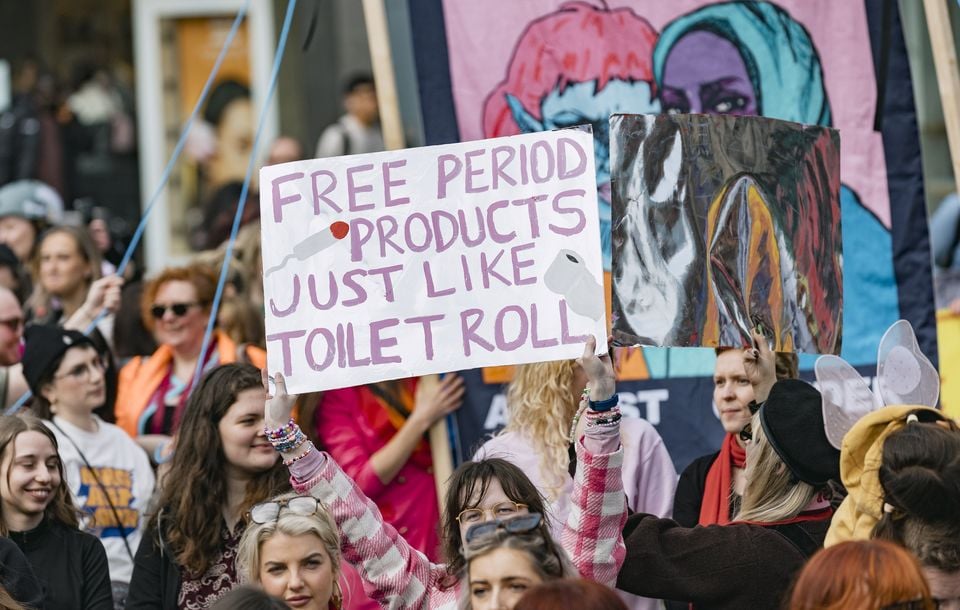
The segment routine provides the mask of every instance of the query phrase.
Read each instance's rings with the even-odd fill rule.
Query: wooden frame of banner
[[[405,148],[405,140],[397,92],[384,0],[363,0],[363,10],[378,100],[379,110],[385,145],[388,150]],[[429,437],[438,502],[442,513],[447,482],[453,471],[453,460],[452,451],[446,418],[442,418],[430,428]],[[439,377],[435,375],[421,377],[419,384],[439,384]]]
[[[924,5],[938,84],[944,116],[954,176],[958,192],[960,192],[960,110],[960,72],[952,30],[948,3],[944,0],[924,0]]]

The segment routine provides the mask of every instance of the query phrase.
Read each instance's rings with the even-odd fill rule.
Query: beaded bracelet
[[[268,440],[274,447],[277,451],[282,453],[290,451],[301,445],[307,440],[305,435],[293,419],[290,419],[286,425],[276,429],[265,429],[265,434]]]
[[[607,418],[602,418],[593,420],[588,423],[588,426],[599,426],[604,427],[613,426],[619,423],[621,419],[621,415],[618,413],[611,417]]]
[[[306,457],[315,449],[313,443],[308,440],[305,444],[307,445],[303,451],[299,454],[292,458],[283,461],[285,466],[289,466],[294,463]]]
[[[290,418],[287,423],[277,428],[273,429],[265,427],[264,432],[268,440],[272,442],[281,440],[285,437],[291,436],[298,427],[293,418]]]

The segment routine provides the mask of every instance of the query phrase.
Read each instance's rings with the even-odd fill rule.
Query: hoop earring
[[[333,590],[331,599],[328,605],[328,610],[342,610],[343,598],[342,592],[339,583],[338,579],[333,582]]]

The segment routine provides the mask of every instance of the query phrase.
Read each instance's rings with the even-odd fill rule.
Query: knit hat
[[[53,224],[59,222],[63,213],[63,202],[58,193],[50,186],[42,182],[34,180],[20,180],[8,184],[0,188],[0,217],[14,216],[35,222],[39,221]]]
[[[788,379],[779,381],[773,386],[767,399],[759,411],[760,420],[768,442],[794,476],[800,480],[814,486],[824,486],[831,479],[838,480],[840,476],[839,468],[840,452],[830,444],[825,433],[821,393],[811,385],[801,380]]]
[[[25,331],[25,346],[22,361],[22,369],[30,390],[37,396],[39,392],[39,384],[42,378],[49,372],[50,367],[68,350],[74,347],[83,346],[95,347],[90,338],[75,330],[68,330],[55,325],[43,325],[35,324],[27,327]]]

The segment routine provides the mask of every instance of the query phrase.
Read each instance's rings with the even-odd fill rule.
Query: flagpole
[[[377,93],[381,126],[387,150],[397,150],[405,147],[405,139],[398,99],[384,0],[362,0],[363,9],[369,47]]]
[[[958,193],[960,193],[960,72],[952,30],[948,3],[942,0],[924,0],[924,5],[938,84],[944,116],[954,177]]]

